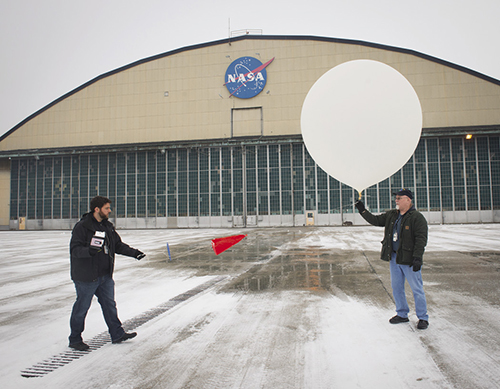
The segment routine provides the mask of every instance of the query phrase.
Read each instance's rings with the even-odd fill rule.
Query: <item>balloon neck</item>
[[[358,191],[359,196],[358,200],[361,200],[362,198],[362,191],[360,192]]]

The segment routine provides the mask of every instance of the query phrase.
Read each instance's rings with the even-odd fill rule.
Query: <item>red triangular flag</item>
[[[234,245],[239,242],[248,235],[235,235],[233,236],[225,237],[221,238],[217,238],[212,240],[212,246],[214,251],[216,255],[218,255]]]

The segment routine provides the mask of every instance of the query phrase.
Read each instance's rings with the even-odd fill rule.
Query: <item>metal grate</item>
[[[111,342],[108,332],[102,332],[86,342],[90,348],[85,351],[69,350],[51,357],[47,359],[21,371],[22,376],[28,378],[42,377],[58,368],[66,365],[73,361],[78,359],[91,352],[100,348],[106,344]],[[226,276],[218,276],[194,288],[176,296],[166,302],[135,317],[124,322],[123,327],[125,331],[130,331],[135,329],[155,318],[179,304],[208,289],[226,278]]]

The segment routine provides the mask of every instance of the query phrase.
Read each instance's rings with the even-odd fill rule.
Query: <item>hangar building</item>
[[[301,107],[309,89],[323,74],[335,66],[350,60],[369,59],[387,63],[405,76],[417,92],[423,111],[423,133],[415,153],[403,168],[391,177],[364,191],[364,201],[373,212],[381,212],[394,206],[391,193],[404,186],[415,191],[417,209],[424,213],[430,223],[500,222],[500,81],[458,65],[411,50],[358,41],[310,36],[244,35],[178,49],[141,60],[99,76],[73,90],[31,115],[0,138],[0,229],[70,229],[89,206],[89,199],[98,194],[113,199],[112,220],[118,228],[169,228],[283,226],[364,224],[353,204],[357,193],[321,170],[308,154],[301,137],[300,122]]]

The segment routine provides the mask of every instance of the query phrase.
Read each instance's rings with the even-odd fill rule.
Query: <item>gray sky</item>
[[[0,136],[30,115],[64,94],[97,76],[140,59],[195,44],[227,38],[229,30],[261,29],[265,35],[310,35],[359,40],[410,49],[434,56],[500,79],[500,53],[498,49],[500,0],[421,0],[417,2],[401,0],[360,0],[356,1],[336,0],[256,0],[245,2],[222,0],[144,0],[140,1],[120,0],[89,0],[83,1],[61,0],[3,0],[0,4],[0,44],[2,59],[0,63]]]

